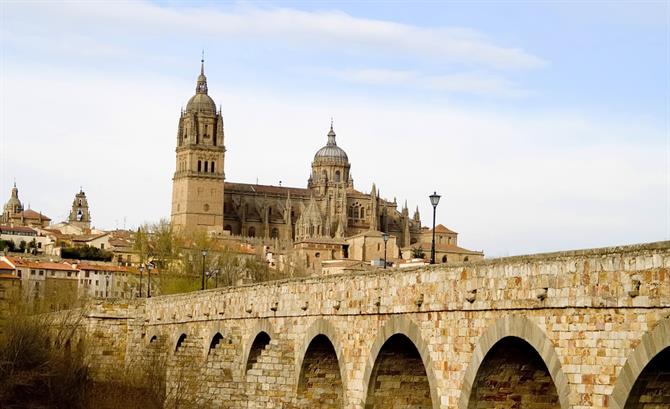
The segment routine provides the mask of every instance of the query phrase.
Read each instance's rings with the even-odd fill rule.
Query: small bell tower
[[[91,218],[90,214],[89,207],[86,196],[81,187],[80,191],[76,194],[72,204],[72,207],[68,218],[68,222],[72,225],[76,226],[84,230],[90,230],[91,226]]]

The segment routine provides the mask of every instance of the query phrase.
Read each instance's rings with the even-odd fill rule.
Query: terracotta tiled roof
[[[6,262],[2,260],[0,260],[0,271],[7,271],[5,270],[13,271],[14,269],[11,265]]]
[[[77,269],[72,266],[68,264],[63,263],[45,262],[37,262],[35,263],[31,263],[28,265],[32,268],[35,268],[49,270],[72,271],[77,271]]]
[[[14,218],[20,218],[22,217],[28,219],[40,219],[45,221],[49,221],[52,220],[48,217],[31,209],[27,209],[11,217]]]
[[[438,224],[435,228],[435,232],[438,233],[456,233],[456,232],[452,230],[441,224]]]
[[[290,192],[292,195],[299,196],[310,196],[310,190],[305,188],[286,187],[282,186],[263,185],[240,183],[225,182],[224,189],[227,193],[253,193],[266,194],[285,195]]]
[[[29,267],[31,263],[27,260],[13,257],[7,257],[7,260],[14,265],[18,267]]]
[[[23,233],[32,234],[37,234],[36,230],[33,229],[29,227],[19,226],[12,226],[0,225],[0,233],[9,232]]]

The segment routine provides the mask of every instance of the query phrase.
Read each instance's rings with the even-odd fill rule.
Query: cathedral
[[[351,174],[351,164],[345,150],[338,146],[332,122],[325,138],[325,145],[316,151],[312,161],[310,174],[305,188],[229,182],[224,180],[225,137],[222,114],[208,94],[207,79],[204,72],[204,61],[201,61],[201,70],[196,82],[195,95],[191,97],[179,118],[176,145],[176,163],[173,184],[171,221],[176,228],[182,230],[202,229],[212,232],[219,231],[229,235],[270,239],[289,240],[295,243],[318,243],[346,247],[346,240],[353,237],[366,236],[381,238],[383,232],[392,238],[393,251],[389,252],[390,257],[400,256],[402,250],[425,240],[428,229],[422,227],[418,209],[411,215],[406,203],[399,211],[397,203],[382,198],[377,187],[373,184],[367,193],[356,189]],[[331,253],[332,258],[348,258],[346,250]],[[449,230],[453,237],[448,243],[457,249],[470,252],[456,247],[456,233]]]

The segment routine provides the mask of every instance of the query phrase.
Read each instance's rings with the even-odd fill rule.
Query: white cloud
[[[152,34],[174,38],[186,35],[198,35],[217,37],[218,41],[238,41],[248,39],[260,39],[264,41],[277,41],[305,44],[323,49],[330,45],[341,47],[340,51],[349,48],[361,48],[367,51],[395,55],[406,54],[462,64],[473,64],[505,69],[525,69],[543,66],[545,62],[540,58],[521,49],[497,45],[490,39],[475,31],[461,28],[427,28],[387,21],[360,18],[336,11],[320,11],[312,12],[281,8],[266,9],[247,5],[237,7],[230,11],[198,8],[171,8],[143,2],[46,3],[19,2],[3,5],[7,23],[15,29],[41,33],[78,31],[92,33],[115,32],[130,36]],[[53,40],[46,36],[45,41]]]

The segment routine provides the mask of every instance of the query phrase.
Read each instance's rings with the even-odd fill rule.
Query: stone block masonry
[[[167,360],[166,391],[183,385],[186,398],[206,408],[445,408],[476,409],[495,408],[568,409],[605,408],[670,408],[670,362],[667,358],[670,345],[670,241],[650,244],[513,257],[398,271],[297,279],[140,300],[129,304],[100,304],[92,307],[81,329],[97,341],[90,347],[95,376],[104,379],[144,357],[149,350],[160,350]]]

